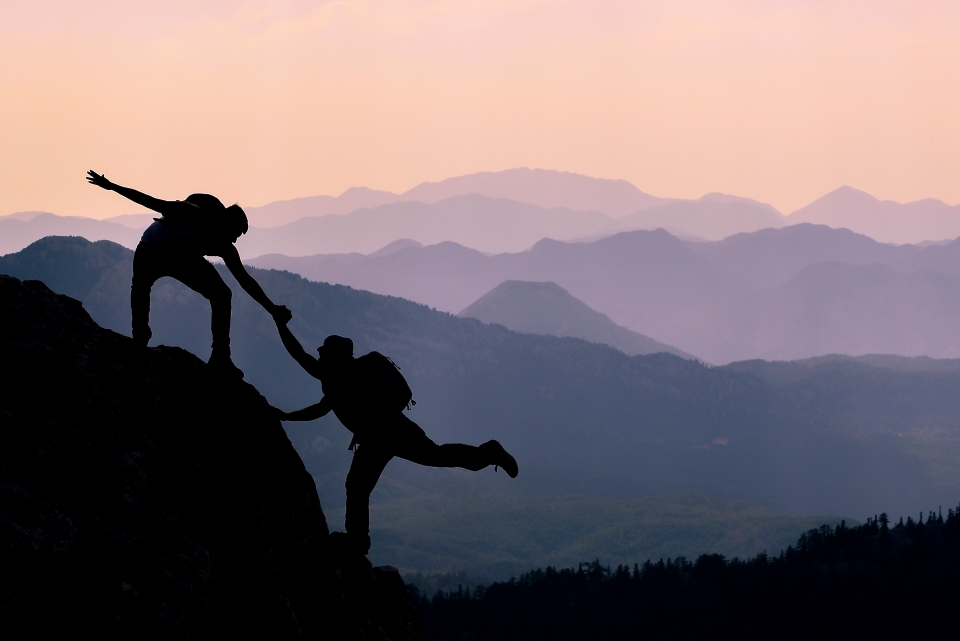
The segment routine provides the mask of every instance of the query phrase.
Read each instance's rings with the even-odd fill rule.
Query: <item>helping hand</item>
[[[289,309],[282,305],[276,305],[272,311],[272,315],[276,323],[279,324],[286,325],[292,318],[292,313]]]
[[[269,412],[271,417],[277,420],[285,420],[286,416],[286,412],[270,405]]]
[[[86,179],[89,183],[100,187],[104,189],[111,190],[114,185],[102,174],[98,174],[90,169],[87,173]]]

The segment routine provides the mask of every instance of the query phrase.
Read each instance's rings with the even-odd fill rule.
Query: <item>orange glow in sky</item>
[[[6,0],[0,27],[0,214],[32,209],[99,217],[135,211],[130,204],[86,185],[83,172],[92,167],[116,181],[168,199],[203,190],[248,207],[291,197],[338,193],[355,184],[401,192],[425,180],[525,166],[625,179],[656,196],[691,197],[718,190],[764,201],[788,213],[844,183],[898,202],[934,196],[954,205],[960,198],[960,2],[767,2],[573,2],[540,0],[240,1],[137,3],[105,1]]]

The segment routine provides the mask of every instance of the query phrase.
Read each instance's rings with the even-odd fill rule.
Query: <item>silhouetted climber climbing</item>
[[[220,256],[243,289],[279,322],[288,322],[292,315],[286,307],[272,303],[259,285],[245,270],[234,244],[249,228],[245,212],[237,204],[226,208],[217,197],[207,194],[192,194],[183,201],[164,201],[132,189],[115,184],[91,170],[87,175],[88,182],[105,189],[114,191],[136,203],[161,214],[145,231],[135,252],[131,290],[132,336],[139,345],[147,346],[152,335],[149,325],[150,295],[153,284],[163,276],[172,277],[208,299],[211,305],[212,352],[208,364],[242,377],[242,372],[232,363],[230,347],[231,290],[204,256]]]
[[[332,410],[343,425],[354,434],[350,447],[355,453],[346,481],[346,504],[345,527],[351,547],[365,555],[369,550],[369,497],[386,465],[395,456],[421,465],[435,467],[457,467],[477,471],[491,465],[502,467],[512,479],[518,475],[517,461],[495,439],[478,446],[459,444],[439,445],[426,436],[423,430],[402,412],[411,400],[409,388],[392,361],[376,352],[354,359],[352,340],[334,335],[326,337],[316,359],[307,354],[281,318],[276,322],[283,344],[292,357],[312,376],[321,381],[324,396],[317,404],[289,413],[274,409],[281,420],[308,421],[324,416]]]

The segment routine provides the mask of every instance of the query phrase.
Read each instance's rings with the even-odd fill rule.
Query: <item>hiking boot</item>
[[[518,474],[518,465],[514,457],[509,454],[497,440],[490,440],[479,447],[485,450],[495,468],[502,467],[511,478],[516,478]]]
[[[229,353],[220,352],[214,351],[211,355],[207,363],[212,368],[230,377],[234,377],[243,380],[244,374],[233,362]]]
[[[143,327],[135,327],[132,331],[132,337],[135,344],[139,347],[147,347],[149,342],[152,337],[152,332],[148,325]]]
[[[370,540],[369,536],[361,537],[347,533],[336,531],[330,533],[330,544],[335,554],[346,555],[367,556],[370,546]]]

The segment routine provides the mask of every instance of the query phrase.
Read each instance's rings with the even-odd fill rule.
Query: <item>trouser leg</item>
[[[438,445],[428,438],[429,444],[421,442],[410,448],[405,449],[404,455],[398,454],[398,456],[419,464],[434,467],[458,467],[472,471],[478,471],[492,464],[487,455],[480,447],[456,443]]]
[[[502,466],[509,476],[516,477],[518,472],[516,461],[497,441],[489,441],[479,446],[455,443],[439,445],[427,437],[421,428],[401,414],[396,423],[391,445],[394,455],[421,465],[436,467],[458,467],[473,471],[478,471],[490,465]]]
[[[357,448],[346,481],[346,503],[345,530],[357,543],[364,553],[368,550],[370,545],[369,532],[369,498],[381,474],[393,455],[387,449],[378,447],[374,444],[360,444]]]
[[[150,297],[153,284],[162,274],[162,261],[156,254],[156,250],[148,244],[140,243],[136,249],[133,264],[133,273],[130,296],[132,323],[132,336],[136,343],[146,346],[153,335],[149,326],[150,304]]]
[[[232,292],[220,276],[215,267],[201,256],[182,257],[170,275],[206,298],[211,303],[211,326],[213,351],[216,356],[230,358],[230,330],[232,299]]]
[[[223,287],[218,289],[210,299],[212,314],[211,319],[212,347],[213,351],[218,351],[230,354],[230,330],[232,307],[232,293],[229,287],[221,280]]]
[[[488,453],[481,447],[457,443],[439,445],[429,438],[420,427],[402,413],[393,419],[383,433],[394,455],[421,465],[435,467],[458,467],[473,471],[478,471],[494,463]]]

